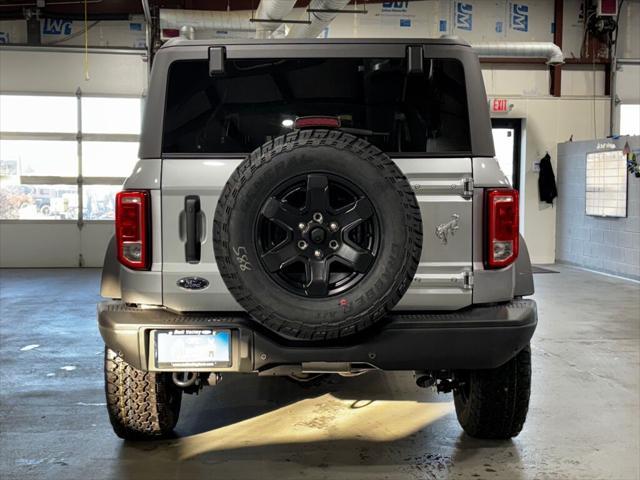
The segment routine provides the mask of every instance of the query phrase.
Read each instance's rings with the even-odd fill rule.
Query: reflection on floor
[[[0,478],[129,479],[223,478],[230,479],[369,479],[498,478],[637,479],[640,475],[638,456],[640,437],[639,409],[640,285],[561,266],[552,267],[561,274],[535,276],[541,321],[533,343],[534,389],[528,422],[522,434],[511,442],[477,441],[460,432],[450,396],[416,388],[411,373],[374,373],[350,379],[334,376],[303,386],[286,379],[227,374],[220,385],[185,398],[176,438],[162,442],[124,443],[112,435],[104,406],[102,379],[102,346],[94,320],[99,278],[98,270],[0,270]]]

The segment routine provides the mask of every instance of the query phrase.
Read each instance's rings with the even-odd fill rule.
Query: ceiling
[[[249,10],[257,8],[260,0],[149,0],[149,4],[153,7],[177,9],[212,10],[224,11],[229,10]],[[143,14],[142,4],[141,0],[87,0],[87,7],[89,16],[111,16],[115,18],[132,14]],[[39,10],[45,16],[76,16],[83,15],[85,3],[81,0],[44,0],[45,6]],[[24,8],[36,8],[36,0],[0,0],[0,15],[4,18],[24,18]],[[296,7],[306,7],[310,0],[297,0]],[[359,0],[357,4],[370,3],[381,3],[374,1]]]

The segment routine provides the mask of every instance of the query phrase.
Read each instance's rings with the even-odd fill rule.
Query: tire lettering
[[[251,264],[249,260],[247,248],[243,246],[238,247],[232,247],[233,252],[236,257],[236,261],[238,262],[239,267],[242,272],[249,271],[253,269]]]

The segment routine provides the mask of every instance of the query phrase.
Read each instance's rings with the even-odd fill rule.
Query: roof
[[[470,46],[467,42],[458,37],[450,36],[445,36],[438,38],[386,38],[382,39],[350,38],[312,39],[286,39],[204,39],[190,40],[182,38],[173,38],[166,42],[161,48],[180,47],[215,46],[236,45],[294,45],[298,44],[302,45],[325,44],[398,44],[415,45],[419,44],[438,45],[451,45]]]

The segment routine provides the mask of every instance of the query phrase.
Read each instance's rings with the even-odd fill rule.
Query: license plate
[[[157,368],[186,367],[196,368],[205,367],[231,367],[231,332],[227,330],[188,329],[182,330],[175,330],[161,330],[155,331],[155,359]]]

